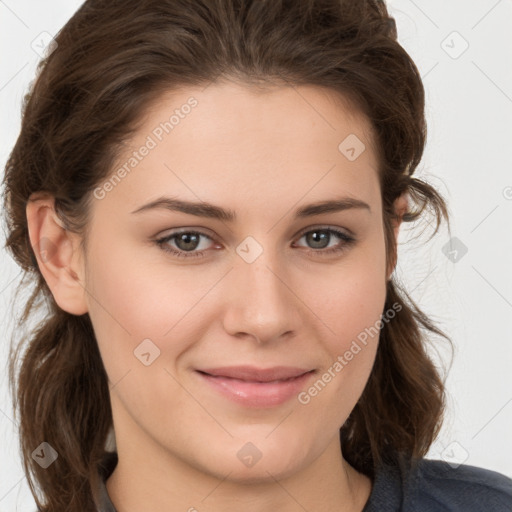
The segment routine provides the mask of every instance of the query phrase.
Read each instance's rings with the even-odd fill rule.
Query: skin
[[[118,161],[120,167],[156,127],[193,95],[199,103],[153,150],[103,198],[93,200],[87,254],[80,253],[78,236],[63,229],[53,211],[53,198],[35,193],[27,208],[31,244],[36,247],[44,236],[54,244],[55,252],[46,262],[37,254],[40,269],[59,307],[73,314],[89,313],[109,380],[119,462],[106,487],[118,512],[155,512],[173,510],[238,511],[242,504],[245,512],[314,510],[361,511],[369,496],[372,482],[349,465],[342,456],[338,433],[364,389],[376,355],[377,339],[372,340],[306,405],[294,398],[273,408],[248,408],[228,400],[198,378],[195,368],[247,364],[266,368],[275,365],[298,366],[317,370],[307,389],[346,352],[359,333],[376,322],[383,312],[387,280],[393,267],[386,264],[381,196],[371,127],[366,118],[328,90],[311,86],[273,87],[263,91],[225,80],[203,89],[193,87],[163,94],[152,106]],[[161,209],[135,214],[130,212],[162,195],[193,201],[206,201],[236,211],[237,219],[234,223]],[[193,251],[205,251],[205,258],[178,258],[160,248],[154,240],[184,227],[207,233]],[[292,217],[296,207],[338,197],[358,198],[371,209],[356,208],[299,219]],[[346,243],[333,234],[323,246],[303,234],[326,227],[352,233],[356,241],[338,253],[322,257],[319,252]],[[339,143],[354,133],[367,147],[353,162],[338,150]],[[250,235],[264,250],[256,260],[248,264],[235,250]],[[160,355],[146,367],[133,352],[148,337],[160,350]],[[252,468],[242,464],[236,453],[250,441],[263,456]],[[176,250],[188,247],[175,239],[166,243]],[[395,203],[400,216],[406,208],[405,197]]]

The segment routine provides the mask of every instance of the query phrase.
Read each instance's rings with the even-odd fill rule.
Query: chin
[[[216,476],[234,483],[253,486],[262,484],[275,483],[276,480],[284,480],[292,476],[299,471],[301,465],[296,466],[284,464],[278,457],[274,457],[274,460],[268,460],[264,463],[262,459],[252,467],[244,467],[240,464],[227,464],[221,475],[217,475],[220,469],[216,466],[215,470]]]
[[[288,478],[312,462],[314,458],[314,447],[307,445],[304,441],[304,436],[297,433],[294,440],[290,443],[290,437],[276,436],[274,440],[270,438],[275,434],[269,435],[269,430],[265,428],[265,434],[248,436],[243,439],[237,438],[232,439],[226,444],[212,442],[209,450],[202,452],[201,460],[197,459],[202,467],[201,471],[210,473],[221,479],[227,478],[229,481],[251,485],[267,483]],[[212,453],[212,446],[217,446]],[[215,466],[211,467],[214,460]]]

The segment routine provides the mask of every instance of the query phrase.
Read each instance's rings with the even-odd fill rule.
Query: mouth
[[[196,370],[197,375],[212,389],[224,397],[240,405],[247,407],[266,408],[283,404],[298,394],[307,382],[316,371],[311,369],[282,366],[264,369],[246,366],[230,367]]]

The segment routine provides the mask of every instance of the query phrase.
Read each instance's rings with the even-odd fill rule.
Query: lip
[[[304,368],[278,366],[266,369],[246,366],[215,368],[195,370],[199,377],[216,391],[222,395],[241,405],[248,407],[266,408],[280,405],[297,395],[315,372],[315,370]]]

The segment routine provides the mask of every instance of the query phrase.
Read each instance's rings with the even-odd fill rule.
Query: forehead
[[[228,204],[231,209],[252,207],[264,209],[274,203],[283,206],[286,201],[296,203],[304,197],[310,200],[324,199],[329,192],[333,195],[363,196],[366,201],[376,200],[378,194],[377,161],[373,145],[372,129],[368,120],[339,95],[332,91],[314,86],[277,86],[258,88],[226,81],[202,87],[187,87],[164,93],[147,108],[136,131],[127,142],[112,171],[112,184],[103,204],[114,203],[124,211],[130,211],[144,200],[151,200],[166,193],[189,199]]]

